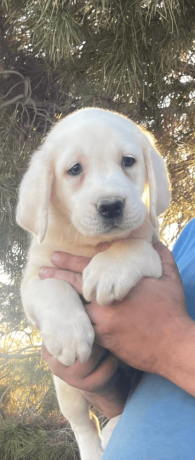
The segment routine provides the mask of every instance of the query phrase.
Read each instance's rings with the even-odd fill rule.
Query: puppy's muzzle
[[[114,225],[115,221],[117,221],[122,218],[124,206],[124,200],[118,200],[120,199],[112,201],[110,200],[100,200],[97,205],[97,209],[99,213],[104,220],[109,223],[113,223]]]

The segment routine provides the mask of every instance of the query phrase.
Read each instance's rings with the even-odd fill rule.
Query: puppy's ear
[[[155,148],[152,142],[148,138],[144,148],[144,155],[148,181],[150,201],[150,218],[153,225],[156,229],[157,225],[156,217],[166,210],[170,203],[171,196],[170,191],[170,185],[169,181],[168,174],[165,164],[162,158]]]
[[[20,226],[36,235],[40,244],[43,240],[47,231],[48,219],[48,211],[53,179],[53,167],[51,158],[46,150],[44,145],[41,150],[35,152],[31,160],[29,168],[25,174],[21,183],[19,191],[19,199],[16,214],[16,221]]]

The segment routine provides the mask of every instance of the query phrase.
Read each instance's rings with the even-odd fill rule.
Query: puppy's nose
[[[123,212],[124,205],[124,201],[122,200],[117,200],[112,202],[108,200],[102,200],[98,203],[97,208],[97,209],[100,214],[104,219],[109,220],[117,219],[121,217]]]

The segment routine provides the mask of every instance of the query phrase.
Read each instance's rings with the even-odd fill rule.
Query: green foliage
[[[56,423],[47,423],[37,419],[26,423],[13,421],[9,420],[1,424],[0,431],[0,443],[1,447],[0,456],[0,460],[48,460],[48,458],[52,460],[79,460],[78,450],[72,433],[68,426],[62,428]]]
[[[19,40],[20,50],[25,49],[26,53],[30,55],[38,54],[41,58],[45,58],[53,66],[57,68],[61,64],[62,60],[66,60],[68,65],[85,73],[85,77],[92,77],[94,86],[99,89],[104,85],[106,91],[114,91],[122,95],[135,92],[134,96],[138,99],[142,95],[150,93],[151,83],[160,91],[165,86],[164,75],[170,71],[182,71],[184,64],[180,54],[188,52],[193,44],[193,39],[195,24],[195,6],[192,1],[174,0],[167,0],[163,2],[156,0],[147,1],[143,0],[101,0],[69,2],[65,0],[61,0],[53,2],[50,0],[21,2],[8,0],[1,3],[6,13],[8,28],[8,32],[12,41]]]
[[[15,212],[19,183],[27,167],[31,154],[40,144],[54,122],[81,107],[96,106],[120,112],[147,128],[154,136],[167,164],[172,187],[172,204],[161,220],[161,236],[166,243],[172,245],[185,223],[195,216],[195,111],[194,107],[195,61],[195,5],[193,0],[95,0],[88,1],[76,0],[71,2],[67,0],[0,0],[0,243],[0,268],[9,275],[9,281],[1,282],[0,343],[0,412],[5,419],[14,413],[18,416],[39,416],[45,420],[51,414],[58,419],[59,415],[50,372],[40,361],[40,336],[26,323],[20,300],[19,287],[29,241],[27,235],[15,224]],[[2,447],[0,459],[27,459],[61,458],[61,454],[49,444],[49,429],[46,434],[37,428],[33,433],[16,424],[11,427],[3,426],[1,433]],[[65,454],[71,458],[76,454]],[[16,438],[20,443],[17,448]]]

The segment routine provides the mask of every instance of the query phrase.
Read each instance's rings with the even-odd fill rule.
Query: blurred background
[[[193,0],[43,0],[0,0],[0,227],[0,446],[0,460],[36,460],[57,459],[70,460],[79,458],[73,435],[69,427],[60,414],[56,400],[51,373],[40,358],[40,335],[26,322],[20,300],[19,287],[30,237],[15,224],[15,212],[19,183],[27,167],[31,154],[43,140],[53,123],[79,108],[89,106],[100,107],[120,112],[148,129],[153,135],[168,167],[172,189],[172,203],[168,211],[160,218],[161,240],[171,248],[185,224],[195,216],[195,106],[195,4]]]

